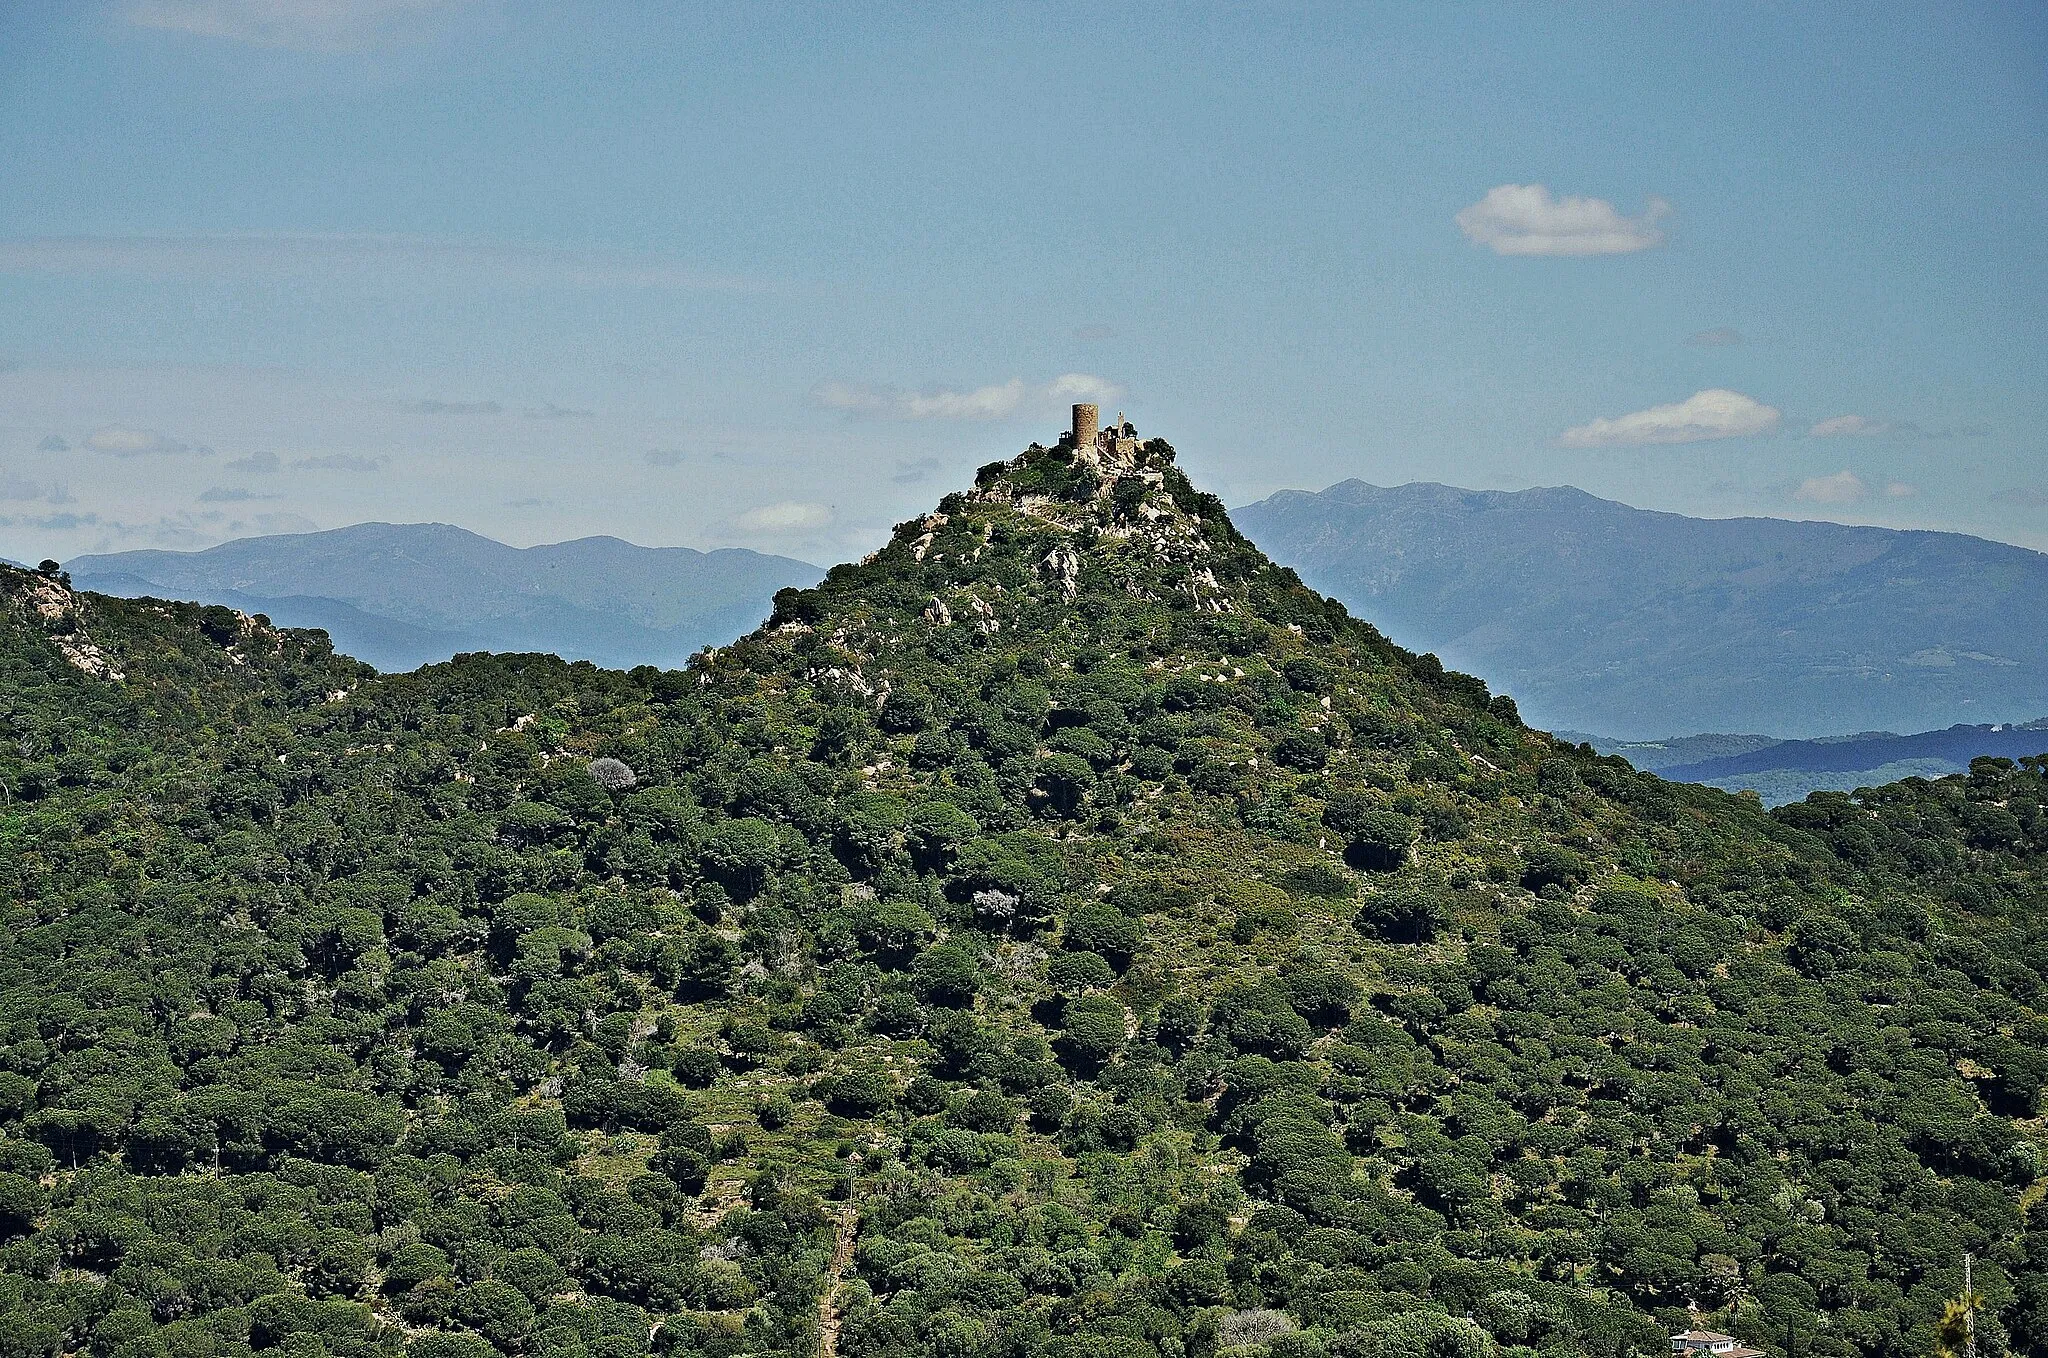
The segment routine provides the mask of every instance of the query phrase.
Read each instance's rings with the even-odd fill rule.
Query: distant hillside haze
[[[1644,740],[1697,731],[1766,731],[1783,738],[1875,729],[1910,731],[2027,719],[2048,707],[2048,554],[1962,535],[1758,518],[1709,520],[1638,509],[1565,487],[1494,493],[1423,483],[1384,489],[1353,479],[1318,493],[1287,491],[1236,511],[1234,521],[1272,555],[1412,649],[1424,650],[1514,696],[1532,723]]]
[[[519,549],[452,525],[367,523],[321,532],[240,539],[200,552],[136,551],[76,558],[64,564],[79,587],[130,597],[147,595],[220,604],[270,616],[278,625],[323,628],[340,650],[386,671],[407,670],[466,651],[547,652],[624,669],[641,664],[675,667],[702,646],[726,642],[759,625],[779,588],[816,584],[823,571],[802,561],[737,549],[702,552],[682,547],[646,548],[605,536]]]
[[[1956,726],[1943,730],[1904,735],[1877,733],[1843,739],[1787,741],[1756,750],[1670,766],[1658,770],[1668,777],[1685,781],[1709,782],[1776,770],[1794,770],[1820,773],[1865,771],[1905,762],[1933,761],[1945,764],[1944,773],[1963,771],[1972,759],[1986,755],[2014,759],[2048,751],[2048,720],[2017,726]]]
[[[1755,791],[1767,807],[1798,801],[1818,790],[1854,791],[1911,777],[1936,778],[1967,772],[1973,759],[1988,756],[2013,760],[2048,752],[2048,717],[2024,724],[1964,725],[1906,735],[1890,732],[1869,732],[1812,740],[1781,740],[1753,734],[1705,734],[1654,741],[1622,741],[1582,732],[1558,731],[1559,738],[1591,744],[1599,754],[1625,757],[1636,767],[1674,781],[1695,782],[1732,792]]]

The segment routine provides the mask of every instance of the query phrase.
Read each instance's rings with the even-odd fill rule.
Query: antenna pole
[[[1963,1256],[1964,1282],[1964,1320],[1966,1344],[1966,1358],[1977,1358],[1977,1348],[1974,1324],[1976,1304],[1973,1282],[1973,1257],[1967,1250]]]

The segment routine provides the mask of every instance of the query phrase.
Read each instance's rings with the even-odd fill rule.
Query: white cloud
[[[1564,431],[1559,440],[1564,446],[1585,448],[1611,446],[1677,444],[1759,435],[1775,430],[1780,420],[1780,411],[1745,395],[1727,389],[1707,389],[1677,403],[1662,405],[1612,418],[1600,418]]]
[[[1643,214],[1633,218],[1622,215],[1611,202],[1596,198],[1555,196],[1546,186],[1506,184],[1493,188],[1480,200],[1457,213],[1456,222],[1467,238],[1505,256],[1594,256],[1632,253],[1662,244],[1666,236],[1655,224],[1671,213],[1671,205],[1661,198],[1649,197]]]
[[[1892,427],[1889,423],[1873,420],[1862,415],[1846,414],[1818,421],[1807,431],[1810,437],[1834,437],[1873,436],[1892,432]]]
[[[132,26],[251,45],[306,51],[353,52],[425,35],[424,21],[452,7],[448,0],[130,0],[124,15]]]
[[[1689,336],[1686,342],[1690,345],[1698,347],[1727,347],[1745,344],[1745,337],[1737,330],[1731,327],[1723,326],[1701,331]]]
[[[1067,373],[1039,386],[1028,385],[1021,377],[967,391],[937,390],[920,393],[839,382],[824,383],[813,391],[813,399],[821,406],[867,417],[900,420],[995,420],[1010,417],[1029,407],[1048,407],[1062,403],[1112,400],[1121,395],[1123,389],[1105,379],[1085,373]]]
[[[155,430],[116,425],[99,428],[84,440],[82,446],[91,450],[123,458],[160,455],[194,454],[204,456],[211,455],[213,449],[200,445],[192,445],[169,437]]]
[[[224,470],[255,474],[267,474],[277,472],[283,464],[274,452],[264,451],[255,451],[243,457],[230,460],[224,464]]]
[[[794,533],[822,528],[833,521],[833,510],[821,504],[783,501],[748,510],[738,515],[735,521],[738,527],[749,532],[771,534]]]
[[[1085,373],[1068,373],[1057,377],[1047,388],[1046,395],[1055,401],[1063,403],[1111,401],[1123,396],[1123,388],[1105,379]]]
[[[1014,413],[1023,400],[1025,388],[1020,378],[1007,383],[987,386],[965,392],[939,391],[922,394],[836,382],[825,383],[814,391],[814,400],[828,408],[871,417],[911,420],[930,419],[999,419]]]
[[[1807,478],[1792,492],[1795,500],[1824,504],[1845,504],[1863,500],[1869,493],[1869,487],[1851,471],[1845,469],[1833,475]]]

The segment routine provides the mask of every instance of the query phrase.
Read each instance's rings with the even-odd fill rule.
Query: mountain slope
[[[2048,707],[2048,638],[2035,623],[2048,596],[2048,555],[1960,535],[1762,519],[1702,520],[1629,508],[1567,487],[1484,493],[1425,483],[1386,489],[1351,480],[1318,493],[1284,492],[1235,512],[1239,523],[1312,584],[1378,620],[1391,635],[1514,692],[1534,718],[1547,725],[1649,736],[1687,730],[1765,730],[1812,736],[1853,729],[1915,729],[2027,717]]]
[[[702,646],[727,641],[754,625],[775,589],[814,582],[820,573],[803,562],[736,549],[704,553],[685,548],[645,548],[603,536],[519,550],[446,524],[372,524],[320,532],[241,539],[199,552],[139,551],[77,558],[67,568],[82,587],[129,596],[158,595],[222,604],[269,616],[280,625],[324,628],[342,650],[387,670],[407,669],[470,650],[543,651],[624,667],[640,664],[677,665]]]
[[[2032,1354],[2048,1341],[2041,1190],[2046,818],[2038,770],[2010,768],[1865,813],[1845,798],[1790,819],[1708,789],[1666,783],[1528,729],[1482,683],[1405,652],[1265,559],[1153,441],[1131,451],[1033,447],[812,589],[779,592],[769,625],[677,672],[613,673],[540,656],[482,657],[379,677],[233,614],[105,600],[9,571],[0,676],[20,742],[2,746],[0,992],[0,1329],[20,1351],[705,1355],[814,1352],[824,1332],[846,1356],[1607,1353],[1660,1346],[1688,1309],[1754,1343],[1825,1355],[1925,1353],[1965,1248],[1977,1254],[1981,1344]],[[126,707],[131,692],[191,695],[160,713]]]

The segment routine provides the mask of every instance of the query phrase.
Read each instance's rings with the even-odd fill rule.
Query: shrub
[[[1445,904],[1432,888],[1413,884],[1390,888],[1367,897],[1354,920],[1360,932],[1396,943],[1425,943],[1434,940],[1448,922],[1449,914]]]
[[[1307,728],[1297,728],[1284,732],[1272,745],[1272,757],[1285,767],[1304,772],[1312,772],[1322,769],[1328,761],[1328,742],[1320,732]]]
[[[827,1107],[839,1115],[858,1119],[873,1117],[895,1102],[895,1091],[887,1075],[881,1071],[863,1068],[846,1073],[832,1082],[826,1097]]]
[[[1121,1051],[1127,1039],[1125,1007],[1108,995],[1092,994],[1076,999],[1064,1007],[1060,1047],[1067,1060],[1077,1069],[1090,1072],[1098,1069]]]
[[[591,760],[585,767],[599,786],[610,792],[625,791],[635,786],[638,780],[635,771],[623,761],[608,756]]]
[[[1346,850],[1346,859],[1364,870],[1384,872],[1396,870],[1404,864],[1418,833],[1416,823],[1409,817],[1396,812],[1374,810],[1355,821]]]
[[[782,851],[780,835],[771,823],[755,818],[737,818],[720,823],[707,838],[700,859],[706,870],[734,889],[749,894],[758,888],[768,872],[780,862]]]
[[[1099,954],[1092,952],[1069,952],[1055,954],[1048,968],[1048,982],[1054,989],[1069,993],[1089,989],[1106,987],[1114,983],[1117,975],[1108,962]]]
[[[974,955],[958,944],[942,943],[927,949],[918,956],[913,966],[916,990],[928,1002],[954,1008],[965,1008],[972,1005],[981,981],[981,967]]]
[[[1349,896],[1352,884],[1340,871],[1326,863],[1306,863],[1289,868],[1280,876],[1278,884],[1292,895],[1336,899]]]
[[[1555,886],[1568,890],[1586,880],[1589,870],[1585,860],[1572,850],[1553,844],[1539,844],[1528,849],[1524,856],[1523,885],[1534,892],[1546,886]]]
[[[1015,1123],[1016,1110],[1009,1100],[994,1091],[982,1090],[970,1095],[953,1108],[949,1116],[955,1124],[973,1131],[990,1133],[1009,1132]]]
[[[1075,908],[1068,917],[1062,937],[1062,946],[1069,950],[1098,953],[1119,969],[1128,966],[1143,937],[1143,923],[1104,903],[1088,902]]]
[[[707,1087],[714,1082],[721,1069],[721,1064],[714,1052],[703,1046],[694,1046],[677,1051],[670,1060],[670,1072],[679,1083],[695,1088]]]

